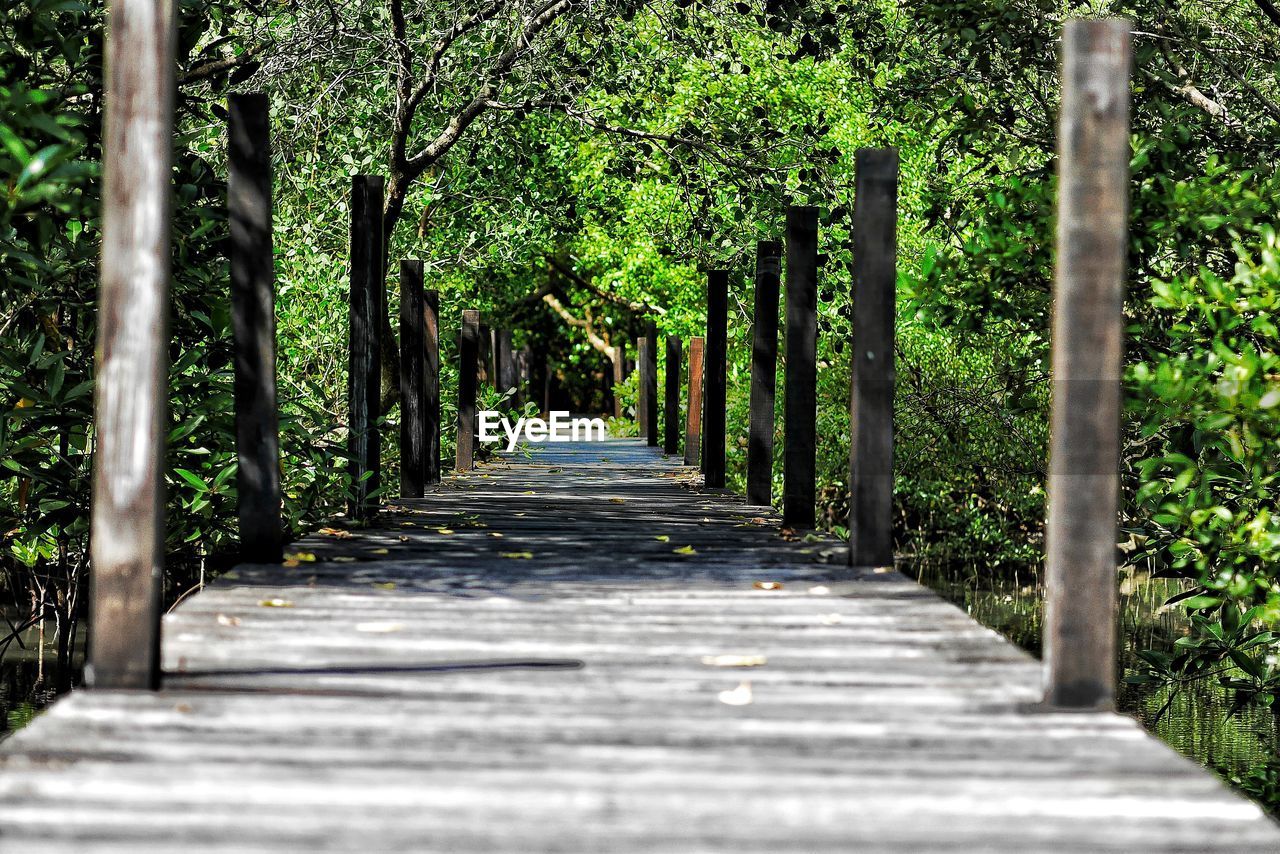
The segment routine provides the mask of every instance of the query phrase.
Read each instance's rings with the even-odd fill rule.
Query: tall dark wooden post
[[[726,479],[727,308],[728,292],[728,271],[714,270],[708,273],[707,304],[706,362],[702,466],[705,486],[713,488],[724,488]]]
[[[613,378],[615,388],[614,397],[614,417],[621,419],[624,414],[622,398],[615,390],[626,380],[626,367],[625,344],[619,343],[612,348]]]
[[[637,389],[636,420],[639,438],[647,441],[648,429],[647,418],[648,412],[646,367],[650,350],[650,341],[642,335],[636,342],[637,362],[639,373]]]
[[[641,354],[641,366],[642,408],[644,412],[642,436],[646,439],[648,445],[655,448],[658,444],[657,359],[658,342],[655,322],[651,320],[645,323],[647,350]]]
[[[892,511],[893,499],[893,406],[895,379],[894,332],[896,297],[896,246],[898,153],[893,149],[861,149],[856,152],[855,203],[853,222],[853,343],[851,392],[850,507],[850,564],[857,567],[880,567],[893,565]]]
[[[746,472],[747,486],[746,504],[768,506],[772,501],[772,472],[775,423],[775,401],[778,331],[778,307],[782,244],[777,241],[760,241],[757,245],[755,279],[753,337],[748,447]]]
[[[480,349],[480,335],[479,312],[475,310],[464,310],[461,327],[459,354],[458,421],[456,443],[456,460],[455,467],[457,471],[467,471],[473,468],[476,436],[478,365]]]
[[[241,559],[247,562],[279,562],[282,558],[280,463],[275,362],[275,331],[269,103],[265,93],[231,95],[228,105],[228,203],[232,321],[235,349],[235,405],[237,440],[237,485]]]
[[[664,440],[663,447],[665,454],[675,455],[679,449],[680,422],[679,415],[679,401],[681,385],[682,354],[681,340],[676,336],[667,335],[666,339],[665,356]]]
[[[401,498],[423,497],[426,481],[427,428],[425,408],[425,348],[423,276],[423,266],[421,260],[401,260],[400,265],[400,368],[401,402],[400,443],[401,461]]]
[[[787,269],[786,274],[786,332],[783,516],[784,524],[794,527],[812,527],[815,521],[816,481],[816,297],[818,210],[813,207],[791,206],[787,211],[786,236]]]
[[[1120,410],[1123,337],[1123,301],[1128,209],[1130,25],[1126,20],[1073,20],[1066,24],[1062,48],[1062,97],[1060,113],[1057,251],[1052,351],[1053,370],[1047,531],[1047,596],[1044,635],[1045,702],[1052,707],[1112,708],[1116,677],[1116,562]]]
[[[103,142],[102,232],[90,551],[92,560],[87,685],[110,689],[156,689],[159,685],[159,631],[164,528],[163,463],[166,415],[167,331],[172,182],[174,30],[171,4],[144,0],[110,0],[107,26],[105,124]]]
[[[382,219],[384,180],[381,176],[358,175],[353,177],[351,207],[351,266],[349,318],[349,411],[348,448],[352,495],[349,500],[348,514],[356,520],[367,520],[376,513],[376,500],[370,496],[380,487],[380,438],[379,431],[381,367],[381,333],[383,321]]]
[[[701,466],[701,446],[703,395],[704,338],[695,337],[690,340],[688,360],[688,399],[686,417],[684,462],[685,466]]]
[[[423,388],[424,392],[423,416],[426,435],[425,445],[424,478],[426,484],[440,483],[441,477],[441,422],[439,343],[439,291],[432,289],[425,291],[423,304],[424,362]]]

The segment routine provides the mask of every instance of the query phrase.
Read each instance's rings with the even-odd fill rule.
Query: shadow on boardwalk
[[[332,529],[291,547],[293,567],[243,566],[170,614],[165,627],[165,690],[157,694],[81,692],[66,699],[4,745],[0,758],[0,851],[404,851],[421,852],[1278,851],[1280,834],[1258,809],[1118,715],[1030,711],[1040,692],[1039,664],[934,595],[893,573],[852,575],[838,542],[782,542],[772,513],[690,487],[687,471],[634,442],[548,447],[530,461],[515,457],[445,483],[433,496],[388,507],[371,530]]]

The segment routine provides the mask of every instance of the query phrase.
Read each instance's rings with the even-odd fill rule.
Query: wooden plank
[[[110,0],[108,11],[103,149],[102,228],[96,380],[90,550],[92,563],[87,684],[96,688],[143,689],[156,687],[158,670],[160,584],[163,562],[164,514],[163,458],[166,426],[167,336],[173,118],[174,23],[170,4],[145,0]]]
[[[860,149],[856,152],[855,205],[853,219],[853,337],[852,344],[850,480],[850,563],[854,566],[893,566],[893,409],[895,378],[894,328],[896,304],[896,248],[898,155],[896,149]]]
[[[680,398],[682,363],[682,348],[681,339],[677,336],[667,335],[665,342],[665,359],[664,420],[664,436],[663,449],[666,454],[674,455],[679,452],[680,430]]]
[[[423,287],[423,266],[421,260],[407,260],[400,261],[400,354],[401,412],[400,435],[401,498],[423,497],[426,481],[427,434],[425,388],[426,360],[425,313]]]
[[[247,562],[278,562],[282,557],[283,536],[275,352],[276,331],[272,229],[272,184],[269,103],[264,92],[233,95],[228,99],[228,181],[227,188],[230,252],[231,308],[234,346],[234,387],[237,453],[237,496],[241,559]]]
[[[703,371],[705,338],[693,337],[690,341],[688,360],[688,383],[685,437],[684,464],[689,466],[701,467],[701,446],[703,403]]]
[[[477,429],[477,401],[480,331],[479,312],[475,310],[463,310],[461,323],[459,353],[458,420],[456,442],[456,456],[455,469],[461,473],[473,468]]]
[[[1069,21],[1064,32],[1059,147],[1058,245],[1053,326],[1053,383],[1048,494],[1046,615],[1044,631],[1046,702],[1053,706],[1111,708],[1116,678],[1116,562],[1120,411],[1123,338],[1123,296],[1127,227],[1129,143],[1128,116],[1130,25],[1122,20]]]
[[[644,429],[641,435],[646,438],[647,446],[658,447],[658,404],[657,381],[657,359],[658,341],[656,324],[652,319],[645,322],[646,337],[648,344],[647,352],[641,355],[641,385],[643,389]]]
[[[784,416],[783,523],[791,527],[809,528],[814,526],[816,511],[816,342],[817,338],[816,303],[818,212],[816,207],[790,206],[787,211],[786,234],[786,347]]]
[[[424,479],[427,484],[439,483],[441,479],[441,415],[439,337],[439,291],[434,289],[429,289],[424,292],[423,309],[424,360],[423,392],[424,396],[423,416],[426,434]]]
[[[357,175],[352,178],[350,250],[349,362],[348,381],[348,439],[349,471],[351,482],[348,515],[357,520],[367,520],[376,513],[377,501],[372,495],[380,489],[380,434],[381,334],[384,314],[382,244],[382,219],[384,180],[381,176]]]
[[[775,395],[777,356],[778,309],[782,244],[777,241],[759,241],[757,245],[754,290],[753,340],[746,477],[747,504],[769,506],[772,502],[773,452],[775,425]]]
[[[724,488],[726,480],[726,421],[728,272],[724,270],[713,270],[708,273],[707,298],[705,391],[702,466],[706,487]]]

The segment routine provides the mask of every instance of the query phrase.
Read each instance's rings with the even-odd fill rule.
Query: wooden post
[[[456,460],[455,467],[457,471],[468,471],[473,467],[476,435],[476,410],[480,340],[479,312],[475,310],[464,310],[461,327],[459,354],[458,421],[456,443]]]
[[[648,432],[647,416],[648,412],[648,403],[647,399],[648,385],[646,370],[650,349],[648,337],[641,336],[636,341],[637,365],[640,373],[637,388],[636,419],[638,430],[638,437],[643,440],[647,440]]]
[[[400,366],[401,404],[400,436],[401,470],[401,498],[415,498],[424,496],[426,479],[427,431],[425,397],[425,319],[423,285],[423,266],[421,260],[401,260],[400,265]]]
[[[479,337],[478,362],[478,384],[486,384],[493,388],[497,387],[497,381],[493,364],[493,355],[494,347],[493,330],[486,324],[480,324],[478,333]]]
[[[625,345],[621,343],[613,347],[612,359],[613,363],[614,399],[614,417],[621,419],[624,415],[622,399],[616,390],[626,379],[625,365],[626,361],[625,350]]]
[[[690,339],[688,362],[689,366],[688,385],[688,400],[686,416],[684,462],[685,466],[701,466],[701,445],[703,394],[703,368],[705,340],[699,336]]]
[[[1053,371],[1047,529],[1047,596],[1044,635],[1045,701],[1051,707],[1109,709],[1113,707],[1116,675],[1116,567],[1120,402],[1123,331],[1122,315],[1128,208],[1130,24],[1125,20],[1068,21],[1064,31],[1060,120],[1057,249],[1052,349]]]
[[[708,273],[707,297],[706,362],[702,467],[705,487],[724,488],[726,481],[726,440],[727,326],[728,271],[714,270]]]
[[[149,0],[110,0],[107,26],[105,125],[103,143],[102,234],[90,548],[92,561],[87,685],[110,689],[154,689],[159,687],[159,632],[164,530],[163,460],[166,424],[165,406],[172,158],[174,38],[172,3]]]
[[[787,269],[786,276],[786,335],[783,515],[784,524],[793,527],[812,527],[815,522],[816,478],[816,285],[818,212],[815,207],[790,206],[787,211],[786,236]]]
[[[494,335],[494,354],[496,389],[501,392],[515,391],[517,387],[515,364],[515,358],[512,345],[512,332],[507,329],[496,329]],[[515,406],[514,395],[510,405]]]
[[[657,385],[657,334],[655,321],[646,321],[646,332],[647,350],[641,354],[641,378],[643,419],[644,429],[641,434],[646,440],[648,446],[655,448],[658,444],[658,408]]]
[[[895,381],[894,329],[896,298],[896,246],[898,153],[893,149],[858,149],[855,164],[855,205],[853,217],[853,325],[851,393],[850,504],[850,564],[861,567],[893,566],[892,510],[893,500],[893,405]]]
[[[772,472],[775,425],[775,402],[778,332],[778,306],[782,244],[777,241],[760,241],[757,245],[755,279],[753,337],[748,448],[746,473],[747,483],[746,504],[766,507],[772,503]]]
[[[228,215],[230,230],[231,305],[235,361],[234,391],[237,439],[237,486],[241,560],[266,564],[282,560],[280,463],[275,364],[275,331],[269,103],[265,93],[231,95],[228,105]]]
[[[348,514],[354,519],[367,520],[376,513],[376,499],[370,496],[380,487],[380,436],[379,431],[381,367],[381,332],[383,321],[382,219],[384,180],[381,176],[356,175],[352,181],[349,331],[349,414],[348,447],[352,494],[349,500]]]
[[[439,352],[439,291],[433,289],[425,291],[423,304],[424,362],[423,389],[424,399],[423,416],[426,433],[424,479],[426,484],[440,483],[441,477],[441,423]]]
[[[666,454],[674,455],[678,452],[680,428],[679,417],[679,401],[681,382],[681,341],[678,337],[668,335],[666,339],[665,366],[664,435],[663,449]]]

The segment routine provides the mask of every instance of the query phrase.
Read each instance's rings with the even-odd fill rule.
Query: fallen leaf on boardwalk
[[[402,535],[397,538],[401,542],[408,542],[410,541],[410,537],[406,535]]]
[[[400,527],[416,527],[417,523],[409,521],[405,521],[400,523]]]
[[[751,704],[753,700],[753,694],[750,681],[742,681],[737,688],[719,692],[718,697],[720,702],[728,705],[739,706]]]
[[[667,535],[658,535],[654,538],[660,542],[668,542],[671,538]]]
[[[400,631],[404,628],[402,624],[394,622],[380,621],[358,623],[356,626],[356,631],[366,633],[391,633]]]
[[[831,591],[826,585],[818,585],[809,588],[808,593],[811,595],[828,595]]]
[[[762,655],[745,655],[723,654],[711,656],[703,656],[701,660],[704,665],[716,667],[755,667],[764,666],[767,662],[767,658]]]
[[[193,711],[193,707],[187,703],[179,703],[174,706],[174,710],[183,714],[188,714]]]
[[[523,551],[515,551],[513,552],[501,552],[500,556],[505,558],[516,559],[530,559],[534,557],[533,552]]]
[[[377,548],[370,550],[372,554],[382,555],[386,555],[390,553],[389,548]]]
[[[752,584],[755,589],[770,591],[779,590],[783,589],[784,584],[780,582],[764,581],[757,581]]]
[[[525,512],[517,512],[513,514],[515,515],[513,516],[521,517],[526,516],[528,514]]]
[[[824,625],[833,625],[842,623],[843,619],[842,614],[837,613],[820,615],[819,620]]]
[[[696,550],[690,545],[685,545],[685,546],[673,549],[673,553],[683,555],[692,555],[697,554]]]
[[[229,616],[222,613],[216,614],[216,620],[219,625],[232,627],[241,625],[241,618],[234,616]]]
[[[294,603],[290,600],[279,598],[263,599],[258,603],[261,607],[284,608],[290,608],[294,607]]]
[[[530,490],[524,492],[521,494],[528,495],[537,495],[536,491]]]
[[[490,532],[490,536],[494,538],[502,538],[505,536],[501,533],[497,532]]]
[[[294,553],[289,553],[284,555],[283,565],[287,567],[295,567],[299,565],[303,562],[313,562],[317,559],[313,553],[303,552],[298,552]]]
[[[351,538],[353,536],[351,532],[346,530],[329,527],[319,528],[318,534],[343,539]]]
[[[785,541],[792,542],[799,540],[800,538],[794,529],[785,527],[779,530],[779,537]]]
[[[397,583],[390,581],[385,582],[376,582],[371,585],[373,588],[383,590],[395,590],[397,587]]]
[[[621,504],[625,503],[625,499],[619,498],[610,498],[609,501],[616,504]]]
[[[447,528],[437,528],[437,533],[445,535],[450,535],[455,533],[454,530]]]

